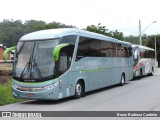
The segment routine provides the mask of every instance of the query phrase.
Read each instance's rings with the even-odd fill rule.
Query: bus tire
[[[121,76],[121,80],[119,85],[122,86],[125,84],[125,75],[123,73]]]
[[[142,67],[139,71],[139,76],[137,76],[137,79],[141,79],[142,77]]]
[[[84,93],[83,94],[84,89],[83,85],[81,81],[78,81],[75,86],[75,93],[74,98],[76,98],[77,99],[82,97]]]
[[[150,75],[148,76],[153,76],[153,74],[154,68],[152,66],[152,72],[148,74]]]
[[[142,78],[143,75],[143,71],[141,67],[140,71],[140,75],[139,78]]]

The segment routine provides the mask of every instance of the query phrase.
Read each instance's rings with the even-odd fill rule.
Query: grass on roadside
[[[14,98],[12,94],[12,90],[11,85],[12,87],[12,83],[11,79],[9,80],[5,83],[4,84],[0,84],[0,106],[13,103],[24,101],[24,99],[20,99]]]

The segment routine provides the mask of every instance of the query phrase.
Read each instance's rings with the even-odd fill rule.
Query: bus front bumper
[[[13,96],[17,98],[32,99],[47,100],[57,100],[61,98],[61,95],[59,93],[59,87],[57,86],[45,88],[27,88],[17,87],[17,85],[12,84],[12,90]]]

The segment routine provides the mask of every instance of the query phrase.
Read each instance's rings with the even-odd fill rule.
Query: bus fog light
[[[50,93],[49,92],[48,97],[49,97],[54,94],[52,93],[54,92]]]

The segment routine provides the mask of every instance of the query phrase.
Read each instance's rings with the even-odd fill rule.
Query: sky
[[[34,19],[35,20],[40,20],[44,21],[48,23],[53,21],[63,23],[67,25],[72,25],[82,29],[89,25],[95,25],[97,26],[99,22],[108,29],[111,30],[117,30],[123,32],[124,36],[133,35],[138,36],[139,32],[139,20],[141,20],[141,32],[145,29],[144,34],[151,35],[160,34],[160,17],[159,13],[160,9],[159,4],[160,6],[160,0],[0,0],[0,22],[4,19],[22,20],[22,21]],[[152,23],[153,21],[157,21],[156,23]]]

